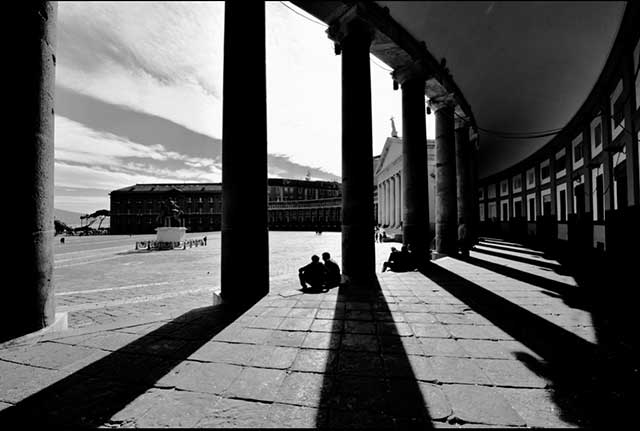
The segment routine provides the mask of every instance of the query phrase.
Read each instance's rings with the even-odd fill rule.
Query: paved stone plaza
[[[207,245],[203,247],[193,247],[186,250],[151,251],[135,250],[135,242],[155,240],[155,235],[83,237],[67,237],[64,245],[56,242],[55,267],[56,305],[58,311],[68,312],[69,327],[77,328],[126,320],[149,319],[169,314],[176,315],[197,307],[211,305],[212,293],[220,291],[220,232],[189,233],[186,239],[207,237]],[[340,263],[340,234],[335,232],[324,232],[321,236],[311,232],[270,232],[270,271],[272,292],[291,287],[289,280],[296,277],[298,268],[308,263],[311,253],[319,254],[327,250]],[[380,258],[385,258],[390,244],[380,245]],[[251,248],[247,247],[247,266],[251,264]]]
[[[337,288],[325,293],[302,294],[295,273],[312,252],[331,251],[339,263],[339,233],[271,233],[273,291],[247,311],[210,306],[218,275],[215,262],[219,259],[219,234],[208,234],[208,246],[184,251],[132,253],[133,238],[82,238],[57,247],[58,307],[67,309],[76,328],[0,348],[0,423],[33,421],[53,424],[116,427],[401,427],[412,425],[443,427],[579,427],[593,424],[595,366],[575,366],[591,361],[597,341],[590,313],[575,299],[577,286],[555,261],[515,244],[487,240],[476,246],[468,260],[440,258],[426,272],[378,273],[379,284],[366,289]],[[377,244],[378,261],[382,263],[391,244]]]

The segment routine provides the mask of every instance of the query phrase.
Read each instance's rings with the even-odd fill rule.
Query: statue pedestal
[[[161,242],[170,242],[174,243],[183,241],[186,234],[186,227],[156,227],[157,237],[156,241]]]

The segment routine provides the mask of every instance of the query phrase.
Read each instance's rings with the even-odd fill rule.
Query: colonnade
[[[378,186],[378,220],[379,224],[394,228],[401,227],[403,202],[402,174],[397,173],[383,181]]]
[[[253,303],[269,292],[269,260],[267,194],[267,134],[265,36],[265,7],[263,2],[242,4],[225,2],[223,105],[223,188],[221,297],[229,303]],[[16,244],[8,256],[10,266],[25,268],[15,289],[9,289],[8,306],[20,311],[20,317],[2,325],[2,337],[29,333],[50,325],[54,318],[53,253],[53,169],[54,165],[53,114],[56,3],[42,1],[21,9],[20,23],[26,36],[18,61],[26,72],[21,77],[22,101],[15,108],[21,121],[9,126],[21,143],[13,147],[22,164],[14,180],[30,189],[13,200],[22,212],[10,232],[10,244]],[[326,30],[341,57],[342,69],[342,259],[343,281],[352,285],[369,286],[375,279],[373,190],[371,94],[369,49],[376,30],[356,13],[344,15]],[[394,79],[402,85],[403,145],[403,171],[386,182],[381,189],[381,214],[392,226],[402,225],[404,240],[424,261],[429,259],[428,183],[426,166],[425,81],[427,74],[422,67],[411,66],[394,70]],[[436,252],[455,253],[457,204],[453,101],[448,99],[431,101],[436,113],[437,192],[436,201]],[[471,189],[463,185],[460,194],[468,193]],[[465,204],[460,211],[466,212],[470,205]],[[401,205],[390,205],[400,199]]]

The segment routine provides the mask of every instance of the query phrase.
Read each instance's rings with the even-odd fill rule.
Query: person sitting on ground
[[[324,252],[322,255],[326,272],[325,287],[330,289],[338,286],[341,280],[340,267],[335,261],[331,259],[330,253]]]
[[[400,262],[398,271],[413,271],[417,266],[415,261],[415,257],[412,253],[412,251],[409,245],[402,245],[400,253]]]
[[[386,260],[383,264],[382,272],[385,272],[387,268],[393,271],[395,271],[394,267],[395,268],[397,267],[397,263],[399,259],[401,260],[400,256],[400,252],[394,247],[391,247],[391,252],[387,261]]]
[[[320,258],[316,255],[312,255],[310,263],[303,267],[299,268],[299,277],[301,285],[304,290],[309,288],[314,290],[317,289],[322,289],[325,279],[326,270],[324,265],[320,262]],[[308,282],[309,286],[306,286]]]

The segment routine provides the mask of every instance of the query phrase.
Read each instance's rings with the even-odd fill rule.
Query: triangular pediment
[[[386,167],[395,162],[397,158],[402,156],[402,139],[400,138],[388,137],[384,145],[380,155],[380,159],[376,171],[376,173],[383,171]]]

